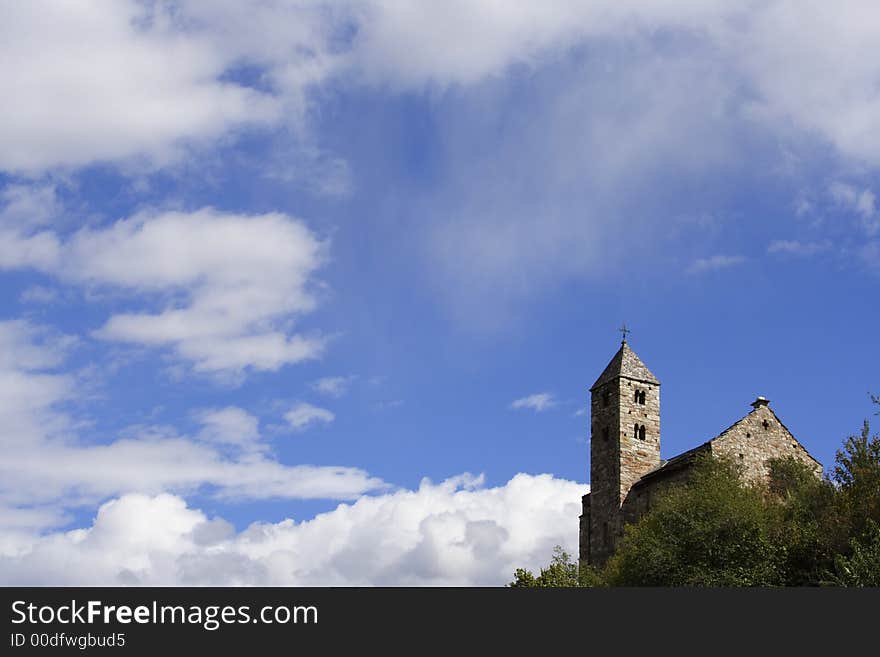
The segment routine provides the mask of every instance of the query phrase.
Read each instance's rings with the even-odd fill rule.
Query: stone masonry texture
[[[809,465],[821,477],[822,467],[795,438],[770,408],[767,400],[760,397],[752,404],[753,410],[716,437],[689,451],[666,461],[660,459],[660,383],[625,341],[591,389],[591,446],[590,493],[583,496],[579,532],[580,540],[579,559],[582,564],[601,565],[610,557],[623,533],[624,524],[633,522],[649,510],[661,487],[673,482],[686,480],[696,457],[705,453],[727,457],[741,466],[745,481],[766,480],[769,474],[769,460],[791,456]]]

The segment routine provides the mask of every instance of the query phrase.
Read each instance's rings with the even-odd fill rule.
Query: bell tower
[[[632,485],[646,473],[660,466],[660,383],[627,343],[626,336],[629,331],[624,326],[621,347],[591,388],[591,440],[590,493],[583,498],[584,510],[581,518],[580,559],[590,564],[601,565],[612,554],[623,529],[621,507]]]

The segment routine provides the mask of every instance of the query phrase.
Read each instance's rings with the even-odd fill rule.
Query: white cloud
[[[329,423],[335,420],[335,415],[329,410],[315,406],[306,402],[298,402],[289,411],[284,414],[284,417],[290,425],[297,431],[301,431],[320,423]]]
[[[501,3],[490,0],[427,1],[353,0],[345,2],[245,1],[139,3],[132,0],[59,2],[6,3],[0,16],[0,95],[17,100],[0,109],[1,168],[30,170],[145,155],[162,162],[184,144],[218,138],[245,125],[275,125],[286,119],[300,125],[314,101],[311,90],[340,79],[403,88],[473,86],[505,74],[514,65],[538,67],[579,44],[628,44],[631,51],[659,52],[666,41],[655,39],[658,33],[680,38],[702,58],[713,58],[726,72],[727,87],[740,95],[741,104],[751,117],[772,125],[782,134],[818,135],[849,157],[880,164],[876,77],[880,53],[876,38],[880,22],[871,0],[851,0],[838,3],[775,1],[760,3],[674,1],[648,4],[637,0],[535,3]],[[237,75],[243,65],[257,70],[250,82]],[[715,80],[692,78],[692,88]],[[638,89],[624,87],[623,92],[639,97]]]
[[[349,376],[325,377],[312,383],[311,387],[317,392],[324,395],[337,398],[341,397],[346,394],[355,377],[351,375]]]
[[[480,479],[465,475],[434,484],[425,479],[417,490],[401,490],[390,494],[364,497],[304,522],[285,521],[275,524],[257,523],[238,533],[222,519],[211,519],[173,495],[128,495],[102,505],[91,527],[17,539],[0,553],[0,581],[7,585],[295,585],[310,586],[405,585],[501,585],[511,580],[516,567],[539,568],[548,562],[553,546],[559,544],[576,556],[580,499],[587,486],[545,475],[518,474],[503,486],[484,488]]]
[[[701,258],[694,261],[687,269],[688,273],[697,274],[724,269],[740,265],[745,262],[745,257],[738,255],[723,255],[719,254],[705,258]]]
[[[152,493],[201,491],[218,497],[242,499],[279,498],[352,499],[366,492],[386,488],[385,483],[358,468],[329,465],[286,465],[273,458],[271,448],[260,435],[257,419],[240,408],[208,409],[197,414],[203,428],[192,437],[167,427],[135,427],[103,444],[87,433],[93,429],[81,419],[72,416],[65,406],[80,399],[82,387],[76,375],[54,373],[73,344],[71,339],[20,321],[0,322],[0,453],[0,509],[30,518],[60,517],[64,510],[130,492]]]
[[[775,240],[770,243],[767,248],[767,253],[782,253],[803,256],[808,256],[827,251],[831,248],[831,243],[826,241],[822,242],[804,242],[796,240]]]
[[[44,226],[52,221],[58,213],[59,207],[55,194],[54,187],[46,185],[19,185],[7,185],[0,193],[0,268],[6,268],[33,266],[44,268],[50,267],[57,261],[60,248],[57,236],[51,231],[43,230]]]
[[[248,451],[263,451],[268,447],[260,441],[259,422],[258,418],[237,407],[231,407],[204,410],[195,414],[203,427],[198,434],[198,439],[211,443],[233,446]]]
[[[27,304],[48,304],[58,299],[58,292],[54,289],[38,285],[32,285],[23,290],[19,298],[20,302]]]
[[[55,186],[46,184],[12,184],[7,186],[0,191],[0,203],[3,207],[0,211],[0,226],[21,229],[49,224],[55,219],[60,212],[60,205],[57,198]]]
[[[142,3],[131,0],[84,0],[60,3],[50,2],[5,3],[0,11],[0,96],[16,101],[0,103],[0,168],[27,172],[60,165],[78,166],[101,160],[116,160],[142,154],[166,162],[184,141],[214,138],[239,125],[272,121],[279,117],[280,107],[272,96],[219,79],[233,62],[215,44],[177,21],[170,10],[171,3]]]
[[[52,368],[62,363],[68,351],[76,343],[76,338],[59,334],[51,329],[34,325],[24,320],[0,320],[0,368],[28,372]]]
[[[691,48],[722,63],[730,89],[744,85],[743,106],[752,117],[770,123],[782,134],[790,136],[792,125],[803,134],[818,134],[848,156],[880,164],[880,114],[875,110],[880,97],[876,84],[880,51],[876,38],[880,19],[871,0],[850,0],[840,3],[776,1],[757,3],[675,1],[649,4],[637,0],[608,2],[501,3],[484,1],[446,3],[377,1],[356,3],[359,27],[352,57],[363,76],[407,86],[473,84],[504,73],[513,63],[537,66],[577,43],[625,42],[640,48],[661,50],[652,40],[658,32],[685,38]],[[694,78],[691,85],[702,85],[710,80]],[[454,33],[456,48],[448,48]],[[635,94],[638,90],[630,88],[623,93]]]
[[[719,44],[727,50],[731,59],[738,57],[738,67],[746,75],[757,94],[754,106],[759,116],[772,120],[782,134],[786,133],[784,122],[789,121],[804,134],[818,134],[845,156],[876,165],[880,163],[879,115],[876,111],[880,90],[871,81],[876,79],[878,56],[877,30],[880,26],[880,16],[871,0],[850,0],[832,5],[815,0],[804,2],[777,0],[742,12],[743,23],[737,28],[731,24]]]
[[[880,232],[880,214],[877,210],[876,203],[876,196],[870,188],[859,189],[849,184],[838,181],[834,181],[829,187],[829,194],[838,205],[849,211],[854,212],[859,216],[863,230],[870,237]]]
[[[544,392],[534,394],[514,400],[510,405],[510,409],[530,409],[538,412],[542,412],[556,406],[558,402],[554,398],[553,394],[548,392]]]
[[[324,258],[324,244],[300,221],[279,213],[248,216],[205,208],[192,212],[142,213],[100,229],[82,228],[65,241],[48,231],[0,243],[0,267],[15,268],[32,267],[56,274],[62,280],[88,286],[104,286],[149,300],[153,294],[162,306],[160,312],[132,312],[115,314],[95,333],[102,339],[169,348],[198,371],[237,375],[247,369],[276,370],[284,365],[320,356],[326,340],[316,335],[290,334],[290,319],[310,312],[315,306],[312,277]]]

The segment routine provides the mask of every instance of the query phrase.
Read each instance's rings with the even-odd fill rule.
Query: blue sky
[[[395,3],[378,1],[290,2],[33,2],[0,11],[0,291],[0,441],[0,579],[10,583],[502,584],[516,566],[544,563],[556,543],[575,549],[579,497],[588,485],[587,390],[617,349],[621,321],[633,328],[630,343],[662,382],[662,453],[666,458],[709,439],[746,413],[759,393],[812,453],[828,467],[842,440],[875,410],[880,268],[880,115],[877,111],[880,14],[870,3],[661,3]]]

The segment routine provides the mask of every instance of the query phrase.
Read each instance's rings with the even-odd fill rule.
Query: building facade
[[[591,388],[590,493],[583,496],[580,523],[579,561],[583,564],[602,565],[613,553],[627,523],[633,522],[649,510],[660,488],[669,483],[686,479],[696,459],[704,454],[725,456],[741,464],[744,477],[750,481],[765,479],[769,476],[769,460],[790,455],[806,463],[820,475],[823,467],[795,438],[771,409],[767,399],[759,396],[752,404],[752,411],[711,440],[668,460],[660,459],[660,382],[629,346],[625,337],[620,348]]]

